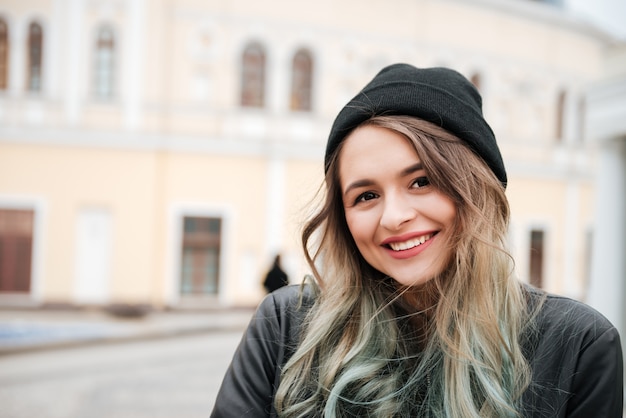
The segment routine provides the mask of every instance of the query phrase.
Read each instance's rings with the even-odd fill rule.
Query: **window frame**
[[[266,99],[267,69],[267,53],[266,49],[262,43],[258,41],[251,41],[246,44],[241,55],[240,69],[241,73],[240,86],[241,89],[239,102],[241,107],[248,108],[264,108]]]
[[[10,30],[8,20],[4,17],[0,15],[0,28],[4,27],[4,31],[0,30],[0,90],[7,90],[9,87],[10,53],[11,53],[10,44]]]
[[[28,25],[26,41],[26,61],[27,65],[26,72],[26,90],[32,93],[39,93],[42,91],[43,83],[43,63],[44,37],[44,26],[37,20],[32,20]],[[39,28],[39,33],[34,33],[34,29]]]
[[[95,32],[93,48],[92,93],[95,98],[101,100],[108,100],[112,99],[116,96],[117,86],[117,61],[118,39],[117,32],[113,24],[107,22],[99,25]],[[101,52],[109,50],[108,62],[102,62],[103,56]],[[110,32],[110,39],[103,39],[102,36],[105,31]],[[103,85],[107,86],[103,91]],[[103,70],[103,65],[107,67]]]
[[[309,48],[299,48],[293,55],[291,63],[291,78],[290,101],[289,106],[291,111],[295,111],[308,112],[312,111],[313,105],[313,88],[314,66],[314,58]]]

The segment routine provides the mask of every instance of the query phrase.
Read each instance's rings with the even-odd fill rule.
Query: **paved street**
[[[180,418],[207,417],[212,407],[219,384],[241,335],[239,330],[180,336],[169,338],[83,346],[0,356],[0,418],[146,418],[175,417]]]

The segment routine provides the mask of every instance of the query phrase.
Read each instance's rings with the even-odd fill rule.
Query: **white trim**
[[[9,28],[9,73],[8,88],[11,96],[16,97],[22,95],[25,89],[25,83],[26,79],[25,75],[26,63],[25,57],[26,53],[26,37],[23,29],[24,23],[24,19],[14,18],[8,20]]]
[[[121,132],[117,131],[112,132],[72,129],[64,129],[18,128],[0,125],[0,143],[34,144],[58,146],[77,146],[83,148],[96,148],[130,150],[185,152],[218,155],[255,156],[265,157],[269,155],[278,155],[284,158],[294,158],[308,160],[322,161],[324,153],[325,144],[320,141],[296,141],[280,138],[273,138],[274,142],[270,143],[266,140],[253,140],[235,135],[231,135],[204,137],[189,135],[177,135]],[[238,116],[232,121],[241,121],[246,119]],[[225,121],[229,116],[223,115]]]
[[[271,158],[268,163],[267,173],[268,173],[266,201],[266,252],[268,260],[272,259],[275,255],[283,250],[283,243],[285,212],[285,184],[286,172],[285,161],[277,158]]]
[[[188,216],[212,217],[221,219],[220,267],[218,274],[218,303],[227,304],[232,298],[229,294],[230,285],[226,282],[230,277],[230,267],[227,256],[235,252],[232,241],[235,214],[229,204],[189,202],[171,202],[168,210],[167,233],[166,242],[168,247],[166,251],[164,298],[166,305],[176,305],[180,303],[181,299],[179,290],[180,286],[181,253],[183,232],[183,217]]]
[[[44,254],[45,221],[47,217],[47,207],[46,203],[42,198],[33,196],[28,196],[8,195],[0,194],[0,208],[4,209],[33,210],[34,214],[33,225],[31,272],[31,284],[30,297],[32,301],[38,303],[42,301],[43,290]]]
[[[598,25],[590,22],[580,16],[573,13],[564,7],[558,7],[554,5],[543,2],[488,0],[447,0],[448,2],[459,3],[470,6],[480,6],[505,13],[510,16],[517,16],[530,21],[540,22],[547,25],[560,28],[566,30],[576,31],[582,34],[593,37],[604,42],[613,42],[616,37],[605,31]]]
[[[563,231],[563,274],[561,287],[564,295],[577,299],[581,299],[584,292],[582,286],[584,271],[580,271],[580,260],[577,260],[577,254],[583,254],[583,250],[579,253],[580,244],[584,239],[584,234],[581,238],[581,233],[586,232],[581,230],[580,209],[579,204],[581,196],[580,185],[576,180],[567,182],[564,206]]]
[[[580,301],[587,302],[592,279],[593,249],[595,236],[596,232],[593,220],[592,218],[586,225],[584,232],[581,248],[581,254],[584,259],[581,280],[581,290]]]
[[[271,44],[266,50],[266,91],[266,108],[270,113],[277,114],[284,114],[289,112],[290,78],[291,76],[288,63],[289,59],[289,49],[285,47],[284,42],[278,38],[270,39]],[[277,34],[271,34],[275,37]]]
[[[66,62],[65,71],[66,77],[64,81],[64,89],[65,93],[63,99],[66,120],[69,126],[73,126],[79,123],[82,113],[81,102],[80,102],[82,82],[84,78],[84,74],[81,70],[85,68],[83,49],[82,25],[84,14],[83,2],[80,0],[69,0],[66,11],[67,15],[66,20],[68,25],[67,34]]]
[[[124,123],[126,128],[133,131],[141,126],[141,106],[143,90],[143,63],[146,58],[144,36],[145,5],[144,0],[130,0],[128,4],[128,14],[129,24],[127,34],[127,39],[119,43],[123,48],[122,65],[123,71],[120,72],[119,76],[124,78],[121,83],[124,107]]]
[[[585,137],[588,140],[596,143],[600,143],[604,140],[625,136],[626,132],[626,106],[626,77],[607,81],[599,82],[591,87],[587,96],[586,110]]]
[[[560,152],[556,150],[551,151],[552,160],[544,163],[514,160],[513,158],[508,159],[506,152],[504,159],[510,183],[514,178],[523,178],[542,181],[562,180],[567,181],[574,179],[583,183],[587,182],[591,183],[590,179],[594,176],[594,171],[589,158],[590,152],[584,153]],[[573,162],[574,158],[580,156],[581,163],[576,166]]]
[[[589,288],[587,302],[606,316],[617,328],[623,332],[626,326],[626,313],[624,307],[624,301],[626,297],[626,288],[624,284],[624,279],[626,271],[626,262],[623,257],[626,249],[626,222],[624,218],[626,211],[626,196],[618,191],[626,190],[626,138],[621,138],[603,141],[599,159],[595,193],[595,221],[592,252],[591,280]]]
[[[50,16],[50,32],[48,46],[45,51],[51,64],[47,67],[48,71],[48,82],[47,91],[50,97],[58,99],[62,90],[60,83],[62,82],[61,78],[61,74],[65,69],[61,54],[63,41],[62,37],[64,25],[64,0],[53,0],[51,8],[52,12]]]

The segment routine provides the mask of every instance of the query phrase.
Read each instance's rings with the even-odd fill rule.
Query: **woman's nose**
[[[387,195],[385,198],[383,212],[381,216],[380,223],[381,226],[389,230],[398,230],[407,222],[415,218],[417,211],[411,201],[407,196],[393,195]]]

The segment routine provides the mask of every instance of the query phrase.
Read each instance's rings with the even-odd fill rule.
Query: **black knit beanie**
[[[484,160],[506,188],[507,176],[500,152],[493,132],[482,114],[482,99],[474,85],[458,72],[445,68],[434,68],[420,69],[407,64],[393,64],[383,69],[340,111],[332,126],[325,153],[325,171],[328,170],[331,155],[347,135],[360,124],[374,116],[391,115],[403,115],[414,116],[440,126],[462,140],[479,156]]]

